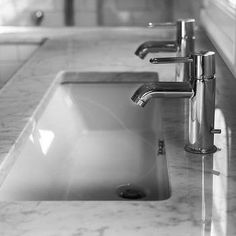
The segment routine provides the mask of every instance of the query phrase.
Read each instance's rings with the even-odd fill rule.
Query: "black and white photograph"
[[[0,0],[0,236],[236,236],[236,0]]]

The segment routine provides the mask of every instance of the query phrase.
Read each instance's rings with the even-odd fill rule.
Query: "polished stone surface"
[[[181,236],[186,235],[197,236],[201,235],[222,236],[236,236],[236,160],[235,156],[236,106],[236,92],[235,94],[236,81],[225,65],[221,58],[217,55],[216,121],[215,126],[222,129],[222,134],[215,136],[215,143],[218,148],[217,153],[210,155],[197,155],[186,153],[183,148],[186,139],[187,113],[187,102],[183,100],[168,99],[162,100],[163,108],[163,126],[165,133],[166,151],[171,188],[171,197],[167,200],[159,202],[153,201],[144,202],[138,201],[122,202],[100,201],[42,202],[0,202],[0,235],[6,236],[23,235],[59,235],[129,235],[142,235]],[[169,34],[162,32],[135,28],[111,29],[85,29],[73,30],[70,35],[65,35],[61,32],[40,33],[38,35],[52,37],[32,57],[0,92],[0,123],[0,173],[2,181],[17,158],[22,143],[24,143],[33,121],[32,115],[45,95],[48,88],[54,86],[58,73],[65,70],[74,71],[158,71],[160,80],[174,79],[174,67],[168,65],[154,66],[149,64],[147,60],[143,61],[132,55],[136,48],[141,42],[154,39],[164,38]],[[197,33],[197,49],[215,50],[202,31]]]

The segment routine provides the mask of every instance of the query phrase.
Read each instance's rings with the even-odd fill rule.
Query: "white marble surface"
[[[213,155],[200,156],[186,153],[183,148],[184,144],[186,109],[183,100],[163,100],[163,116],[168,167],[172,191],[171,196],[168,200],[157,202],[153,201],[145,202],[138,201],[124,202],[83,201],[61,202],[0,202],[0,235],[4,236],[21,235],[90,235],[136,235],[159,235],[163,236],[172,235],[186,235],[197,236],[201,235],[222,236],[236,236],[236,160],[235,156],[236,106],[236,95],[234,91],[236,81],[228,70],[219,56],[217,56],[217,75],[216,122],[217,128],[222,128],[222,134],[216,137],[215,143],[220,150]],[[134,56],[133,52],[140,43],[147,40],[157,39],[158,29],[154,31],[135,28],[111,29],[87,29],[67,30],[65,36],[63,30],[44,33],[40,32],[39,36],[46,36],[50,38],[0,92],[0,141],[0,174],[2,180],[13,164],[22,143],[27,135],[26,131],[23,135],[22,130],[30,131],[31,119],[32,115],[48,89],[54,83],[57,73],[64,70],[79,71],[158,71],[162,80],[172,79],[174,74],[173,68],[162,66],[156,67],[149,64],[147,60],[143,61]],[[201,31],[197,35],[197,48],[215,50]],[[166,37],[167,33],[161,32],[160,38]]]

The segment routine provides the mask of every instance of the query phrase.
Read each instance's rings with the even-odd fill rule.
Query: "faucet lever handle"
[[[188,57],[164,57],[162,58],[152,58],[150,59],[150,63],[155,64],[164,64],[179,63],[189,63],[193,62],[193,59]]]
[[[149,22],[148,24],[148,28],[163,27],[173,27],[177,25],[175,22],[169,22],[157,23]]]
[[[154,58],[150,59],[150,63],[155,64],[159,64],[180,63],[191,63],[191,68],[190,73],[191,71],[191,77],[194,78],[203,80],[204,79],[214,79],[215,77],[215,52],[211,51],[199,51],[201,52],[196,52],[190,56],[188,57],[174,57]]]

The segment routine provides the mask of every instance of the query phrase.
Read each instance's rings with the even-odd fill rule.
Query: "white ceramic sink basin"
[[[41,105],[39,118],[35,119],[35,124],[32,132],[23,146],[18,158],[0,189],[0,200],[124,200],[128,199],[151,200],[164,200],[170,196],[170,191],[165,154],[158,154],[158,142],[163,139],[161,128],[161,108],[158,100],[153,100],[144,108],[140,108],[133,103],[130,98],[133,93],[141,84],[135,83],[96,83],[68,82],[59,84],[46,104]],[[62,81],[66,81],[68,75],[64,73]]]

